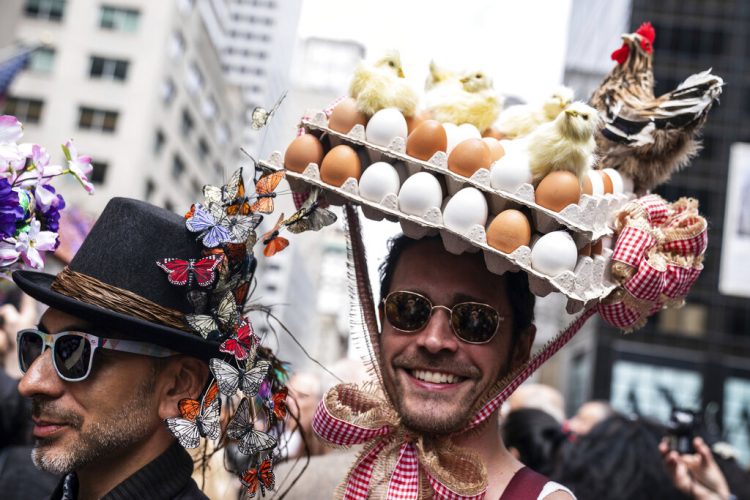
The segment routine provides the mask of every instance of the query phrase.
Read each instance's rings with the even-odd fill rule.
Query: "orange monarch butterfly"
[[[288,393],[288,389],[284,386],[270,398],[267,400],[266,405],[269,411],[269,416],[272,422],[274,418],[281,420],[287,416],[287,407],[286,400]]]
[[[284,177],[285,173],[282,171],[278,171],[261,177],[256,184],[256,202],[251,206],[251,211],[255,213],[269,213],[273,212],[274,206],[273,198],[277,195],[274,191],[280,182]]]
[[[289,245],[289,240],[278,235],[284,218],[283,212],[272,230],[264,234],[262,238],[262,241],[265,246],[263,252],[266,257],[270,257],[283,250]]]
[[[259,484],[263,495],[265,495],[265,489],[273,490],[275,485],[275,477],[273,472],[271,459],[267,458],[261,462],[258,468],[251,468],[245,471],[241,478],[241,482],[247,489],[250,498],[255,497]]]
[[[217,397],[219,390],[218,385],[214,381],[204,395],[202,403],[194,399],[186,398],[181,399],[178,403],[178,407],[182,418],[194,421],[202,409],[209,407]]]
[[[188,449],[197,448],[200,443],[200,437],[206,437],[212,440],[218,439],[221,433],[220,416],[221,399],[217,397],[211,388],[204,397],[199,410],[192,419],[181,417],[166,418],[166,422],[169,429],[183,447]],[[185,413],[186,416],[190,416],[194,410],[194,405],[190,403],[185,403],[180,407],[180,411]],[[207,399],[213,398],[210,403],[207,403]]]

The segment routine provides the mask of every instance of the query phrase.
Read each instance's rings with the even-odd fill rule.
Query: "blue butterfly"
[[[214,248],[221,244],[232,240],[232,236],[223,219],[226,218],[221,210],[211,210],[211,205],[206,211],[200,204],[196,204],[194,212],[192,217],[186,220],[186,226],[192,232],[197,232],[202,233],[197,237],[203,240],[203,244],[209,248]]]

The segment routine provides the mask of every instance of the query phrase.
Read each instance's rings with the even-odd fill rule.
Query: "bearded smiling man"
[[[16,271],[13,278],[26,293],[50,306],[36,328],[18,332],[19,365],[24,374],[19,386],[20,395],[31,399],[35,446],[31,457],[38,468],[64,476],[51,498],[60,499],[206,499],[191,477],[194,461],[170,433],[164,419],[179,416],[178,403],[183,398],[197,398],[210,378],[205,356],[217,351],[216,344],[177,329],[168,318],[173,310],[187,311],[189,306],[179,288],[171,286],[155,263],[157,259],[173,255],[189,257],[200,256],[200,248],[188,234],[182,217],[134,200],[114,199],[106,208],[69,267],[57,276],[28,271]]]

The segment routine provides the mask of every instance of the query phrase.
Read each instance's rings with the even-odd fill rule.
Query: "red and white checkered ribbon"
[[[699,215],[697,201],[684,198],[670,205],[657,195],[648,195],[632,202],[618,214],[616,226],[619,232],[612,258],[613,264],[613,276],[622,286],[598,307],[601,316],[614,326],[629,331],[642,326],[648,317],[664,307],[683,305],[685,297],[701,272],[703,255],[707,246],[707,225],[705,219]]]

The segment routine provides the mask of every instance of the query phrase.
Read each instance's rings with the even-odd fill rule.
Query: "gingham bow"
[[[381,490],[387,499],[414,500],[424,497],[427,486],[432,490],[433,498],[452,500],[483,500],[486,487],[486,472],[476,456],[465,450],[459,450],[444,440],[411,435],[401,426],[397,413],[390,403],[376,392],[358,387],[352,384],[341,384],[328,392],[317,408],[313,421],[313,428],[318,435],[330,444],[344,447],[365,443],[365,447],[340,489],[339,496],[345,500],[357,500],[369,498],[374,489]],[[374,468],[384,461],[391,472],[377,485],[373,479]],[[427,483],[421,476],[422,471]]]
[[[665,307],[680,307],[684,302],[684,298],[698,277],[703,268],[702,261],[707,245],[707,224],[705,219],[698,214],[698,201],[690,198],[682,198],[671,205],[657,195],[648,195],[633,201],[620,212],[615,222],[615,229],[618,235],[612,258],[612,276],[622,285],[598,307],[601,316],[614,326],[630,331],[643,325],[648,317]]]

